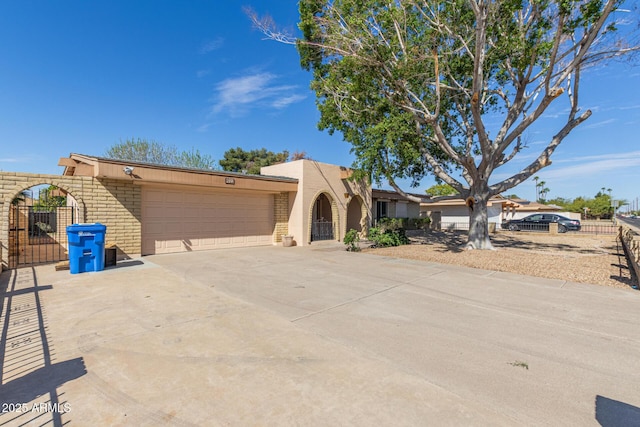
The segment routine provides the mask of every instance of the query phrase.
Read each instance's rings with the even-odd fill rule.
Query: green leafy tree
[[[210,155],[202,154],[196,149],[179,152],[175,146],[162,144],[153,140],[149,141],[145,139],[138,138],[136,139],[127,139],[111,146],[105,153],[105,157],[114,159],[155,164],[207,170],[215,169],[215,161]]]
[[[215,160],[209,155],[203,154],[199,152],[199,150],[193,148],[188,151],[184,151],[180,152],[177,158],[177,165],[182,167],[196,169],[211,170],[218,169]]]
[[[233,172],[244,172],[250,174],[260,174],[260,167],[286,162],[289,157],[289,151],[285,151],[278,153],[266,150],[266,148],[256,149],[250,151],[246,151],[239,147],[233,148],[226,151],[219,163],[223,170]]]
[[[489,198],[520,184],[551,163],[551,155],[568,134],[592,115],[578,104],[582,73],[587,66],[637,51],[638,46],[629,46],[615,29],[614,14],[622,3],[616,0],[508,1],[459,0],[451,2],[424,0],[400,0],[385,2],[374,0],[301,0],[299,4],[302,39],[296,39],[277,29],[270,18],[261,18],[249,10],[253,23],[271,39],[297,45],[303,67],[313,72],[312,88],[316,93],[320,114],[319,129],[341,132],[356,156],[354,167],[373,180],[385,179],[398,191],[410,200],[421,200],[399,189],[395,179],[408,177],[415,184],[428,172],[457,190],[469,205],[470,225],[467,245],[471,248],[491,248],[488,229],[487,206]],[[563,94],[569,106],[564,123],[549,136],[547,144],[532,162],[510,177],[489,185],[493,173],[527,147],[523,135]],[[490,123],[501,121],[496,127]]]
[[[435,197],[442,196],[457,195],[458,191],[454,188],[448,184],[435,184],[424,191],[429,195]]]
[[[572,200],[570,199],[565,198],[561,197],[555,197],[557,198],[549,199],[546,204],[555,205],[564,208],[568,210],[570,210],[568,208],[572,202]]]
[[[35,202],[33,206],[34,210],[44,212],[51,211],[58,207],[66,206],[67,200],[66,196],[61,193],[58,187],[52,185],[44,189],[40,190],[38,198]]]
[[[504,195],[505,198],[512,199],[520,199],[520,198],[517,194],[513,193],[512,194]]]
[[[138,138],[136,139],[128,139],[113,145],[105,152],[105,156],[112,159],[125,160],[165,165],[176,165],[177,150],[175,146],[167,146],[153,140],[149,141],[145,139]]]
[[[602,192],[598,192],[593,199],[588,199],[586,205],[589,209],[589,214],[594,217],[599,218],[603,218],[610,217],[611,213],[611,199],[609,195]]]

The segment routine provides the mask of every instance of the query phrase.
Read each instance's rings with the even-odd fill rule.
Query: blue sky
[[[297,0],[188,0],[130,0],[88,1],[8,0],[0,3],[0,170],[61,174],[56,161],[72,152],[102,156],[109,146],[128,138],[145,138],[187,149],[195,148],[219,160],[226,149],[238,146],[249,149],[265,147],[273,151],[306,151],[314,160],[349,166],[353,160],[349,146],[338,134],[331,136],[317,130],[318,114],[314,95],[308,88],[311,75],[301,69],[295,47],[264,40],[241,10],[245,4],[270,15],[282,26],[295,30],[298,18]],[[630,200],[640,197],[640,68],[624,63],[591,69],[583,78],[581,99],[583,107],[593,109],[593,116],[565,139],[552,158],[554,164],[536,174],[550,187],[549,197],[593,196],[601,187],[612,188],[614,197]],[[569,103],[561,98],[526,136],[530,146],[504,170],[496,171],[496,178],[506,177],[535,157],[560,126]],[[535,186],[531,180],[510,191],[526,198],[535,199]],[[427,188],[435,182],[427,178],[416,192]]]

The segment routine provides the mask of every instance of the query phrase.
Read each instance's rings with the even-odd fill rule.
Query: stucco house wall
[[[289,192],[289,201],[290,211],[288,227],[289,234],[292,235],[297,245],[307,245],[311,243],[311,233],[312,211],[315,202],[321,194],[325,194],[331,203],[334,240],[342,240],[347,230],[347,212],[349,203],[361,203],[361,219],[368,226],[371,216],[371,188],[366,183],[349,180],[350,170],[344,167],[304,159],[261,168],[261,174],[266,175],[293,178],[298,179],[298,192]]]
[[[424,203],[421,205],[422,215],[430,217],[434,221],[434,216],[437,217],[439,211],[440,221],[444,229],[448,224],[458,224],[458,228],[463,228],[468,227],[469,221],[469,209],[461,199],[458,204],[436,204]],[[488,223],[495,223],[499,229],[502,220],[502,204],[498,202],[494,202],[487,207]]]
[[[377,206],[379,202],[387,203],[387,213],[386,217],[391,218],[419,218],[421,215],[421,208],[419,203],[406,199],[401,195],[395,191],[376,189],[372,189],[372,204],[373,220],[374,224],[379,218],[378,217]],[[418,197],[422,197],[422,195],[413,194]]]

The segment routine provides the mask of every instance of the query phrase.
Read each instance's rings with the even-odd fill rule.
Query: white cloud
[[[635,151],[631,152],[575,157],[566,159],[556,160],[552,157],[552,166],[543,169],[537,174],[547,181],[555,180],[580,179],[582,180],[596,176],[603,176],[605,173],[610,172],[620,175],[629,170],[633,170],[637,175],[637,169],[633,169],[640,167],[640,151]],[[492,184],[511,177],[516,171],[511,172],[497,172],[493,174],[490,180]],[[531,162],[536,156],[532,155],[526,159]]]
[[[15,163],[20,161],[19,159],[13,158],[0,158],[0,163]]]
[[[556,169],[552,167],[544,172],[545,179],[560,179],[590,177],[600,175],[606,172],[619,172],[625,169],[640,167],[640,151],[633,151],[635,152],[608,154],[610,155],[590,156],[586,156],[555,162],[556,163],[578,163],[573,165],[563,167]]]
[[[291,85],[280,85],[276,83],[278,76],[266,72],[262,72],[224,80],[216,85],[211,112],[215,114],[226,112],[233,116],[240,116],[255,108],[271,108],[282,109],[293,103],[301,101],[306,96],[295,93],[299,86]]]
[[[199,70],[196,72],[196,76],[199,78],[201,78],[211,73],[211,70],[209,69],[205,69],[207,70]]]
[[[290,95],[292,96],[288,96],[277,99],[272,102],[272,106],[277,109],[281,109],[286,107],[291,104],[298,102],[306,98],[306,96],[302,95]]]
[[[206,54],[218,49],[220,49],[224,44],[224,38],[220,37],[215,38],[217,39],[210,40],[202,44],[202,45],[199,50],[200,55],[201,54]]]
[[[631,105],[629,106],[624,106],[618,108],[621,110],[627,110],[640,109],[640,105]]]
[[[609,125],[617,120],[615,119],[608,119],[606,120],[605,120],[587,125],[582,128],[583,130],[590,129],[598,128]]]

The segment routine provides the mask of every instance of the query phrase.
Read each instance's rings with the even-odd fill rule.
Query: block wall
[[[9,217],[11,202],[21,191],[37,185],[54,185],[66,191],[76,200],[78,207],[78,222],[100,222],[107,226],[106,242],[117,244],[119,258],[135,256],[139,255],[141,251],[141,189],[131,182],[111,180],[101,180],[91,177],[77,177],[41,174],[34,174],[14,172],[0,172],[0,257],[3,269],[8,268],[9,226]]]
[[[141,207],[142,199],[140,186],[135,185],[131,182],[103,179],[94,179],[91,184],[90,190],[85,193],[84,200],[86,208],[86,223],[99,222],[107,226],[106,245],[115,244],[118,250],[118,257],[121,259],[126,257],[137,256],[141,255]]]
[[[282,242],[282,235],[288,235],[289,209],[289,193],[285,192],[274,195],[274,221],[275,221],[273,237],[273,242],[275,243]]]

